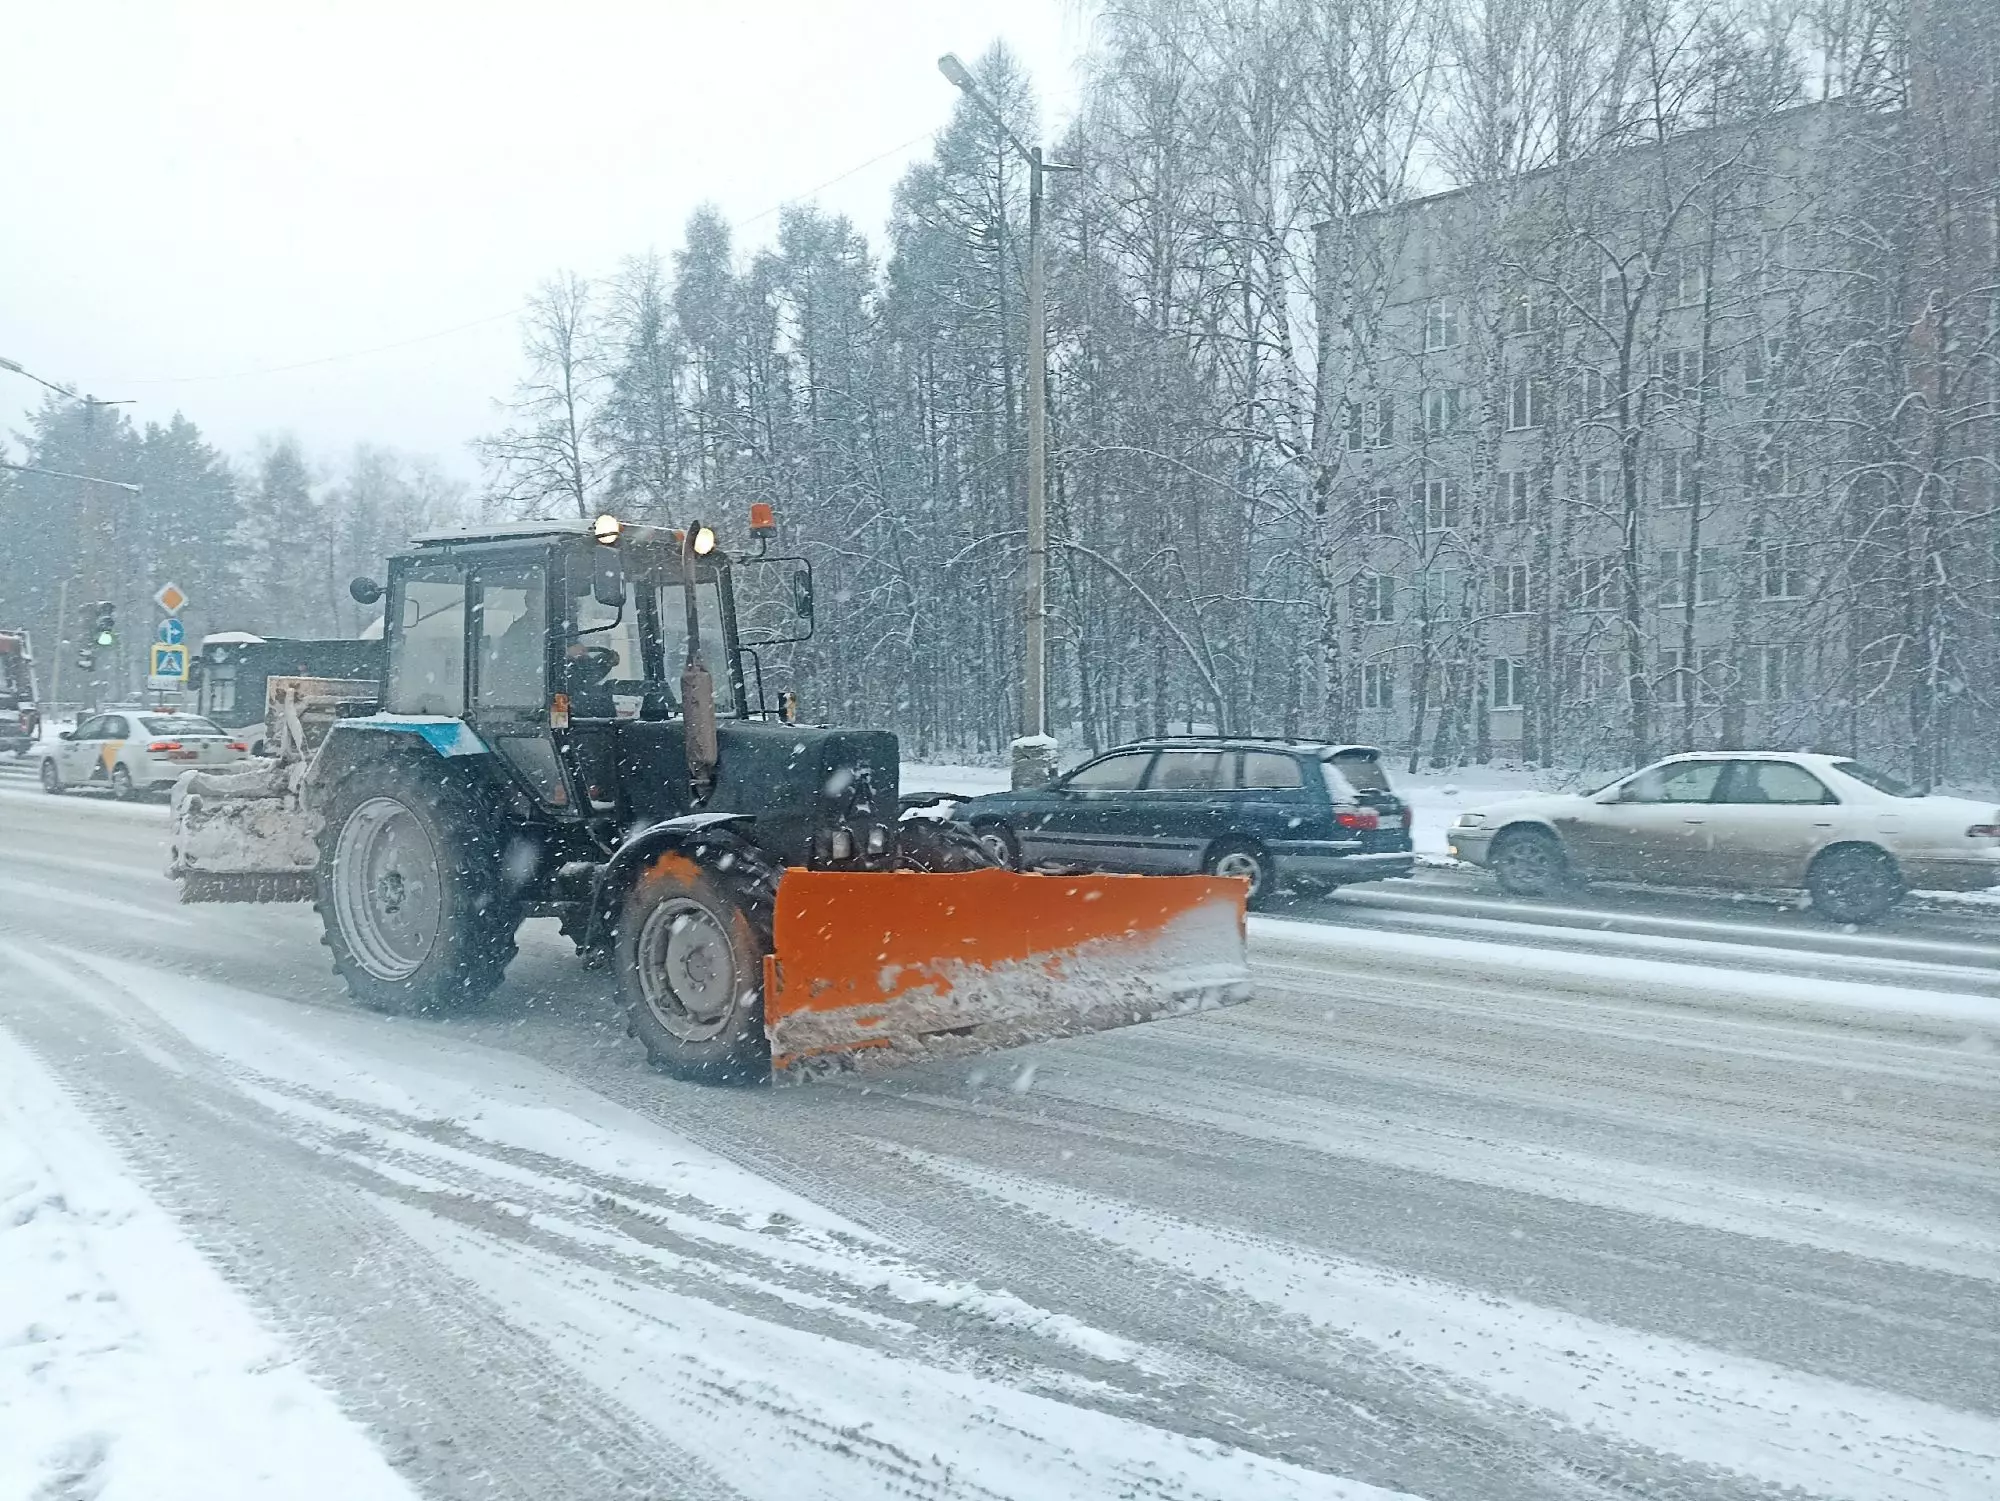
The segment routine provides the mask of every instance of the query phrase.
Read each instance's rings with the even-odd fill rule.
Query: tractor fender
[[[629,834],[598,872],[593,883],[588,924],[582,946],[585,953],[608,946],[620,903],[632,881],[658,853],[669,850],[683,851],[704,865],[729,870],[735,884],[761,888],[767,896],[774,894],[783,870],[733,827],[754,822],[749,814],[708,812],[682,815],[655,822]]]
[[[427,761],[449,761],[490,755],[489,747],[466,722],[450,717],[379,714],[335,720],[313,758],[304,793],[309,804],[358,764],[388,756],[408,756]]]

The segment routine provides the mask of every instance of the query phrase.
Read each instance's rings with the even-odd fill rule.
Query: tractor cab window
[[[572,715],[582,719],[608,719],[618,716],[621,698],[635,706],[651,691],[644,654],[641,622],[632,602],[629,584],[627,602],[620,607],[601,605],[591,594],[588,574],[573,584],[571,627],[563,648],[563,691],[569,695]]]
[[[415,565],[402,574],[398,601],[401,650],[393,655],[385,705],[391,712],[458,717],[464,712],[465,589],[463,572],[454,564]]]
[[[545,702],[543,676],[547,650],[548,617],[543,570],[538,564],[479,567],[477,633],[478,645],[476,705],[482,711],[538,711]]]

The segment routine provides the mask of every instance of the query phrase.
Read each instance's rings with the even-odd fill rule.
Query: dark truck
[[[41,723],[37,700],[31,640],[26,629],[0,629],[0,749],[9,750],[17,757],[25,755],[38,741]]]
[[[1011,866],[1061,865],[1098,871],[1171,874],[1201,872],[1244,879],[1250,905],[1260,905],[1284,883],[1329,887],[1411,874],[1414,863],[1410,806],[1391,789],[1376,747],[1251,737],[1191,736],[1149,741],[1117,748],[1091,760],[1044,788],[991,794],[964,801],[956,811],[998,860]]]
[[[299,678],[380,683],[383,667],[382,640],[260,638],[247,633],[231,632],[206,636],[190,665],[190,687],[195,696],[194,711],[224,729],[251,739],[254,754],[264,754],[267,683],[273,678]]]

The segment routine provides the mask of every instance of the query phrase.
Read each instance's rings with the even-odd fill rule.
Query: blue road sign
[[[185,626],[180,619],[171,617],[162,621],[158,628],[158,639],[164,644],[178,646],[185,641]]]

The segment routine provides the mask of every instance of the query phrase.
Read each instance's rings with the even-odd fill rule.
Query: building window
[[[1361,530],[1364,535],[1387,536],[1395,534],[1397,527],[1397,493],[1394,487],[1380,486],[1363,495],[1361,513]]]
[[[1796,644],[1766,644],[1750,647],[1745,696],[1749,702],[1777,703],[1788,702],[1804,695],[1803,648]]]
[[[1366,663],[1361,668],[1361,707],[1365,709],[1387,710],[1393,708],[1393,690],[1394,680],[1393,663]]]
[[[1546,381],[1527,375],[1516,375],[1509,381],[1508,414],[1508,426],[1510,430],[1524,430],[1542,427],[1546,421],[1548,400]]]
[[[1459,342],[1457,307],[1449,299],[1439,298],[1426,303],[1424,313],[1424,348],[1428,353],[1455,347]]]
[[[1691,508],[1699,504],[1701,491],[1699,470],[1690,451],[1668,450],[1659,454],[1659,503],[1666,508]]]
[[[1531,607],[1530,570],[1526,563],[1494,565],[1491,570],[1491,589],[1492,609],[1495,614],[1527,614]]]
[[[1774,293],[1783,289],[1797,260],[1795,245],[1797,236],[1791,227],[1765,230],[1761,232],[1759,273],[1761,289],[1767,293]]]
[[[1593,704],[1615,698],[1620,677],[1617,658],[1608,653],[1584,651],[1566,663],[1564,699],[1572,704]]]
[[[1434,575],[1427,574],[1422,577],[1421,583],[1427,617],[1433,619],[1455,618],[1462,612],[1463,598],[1462,571],[1455,569],[1442,569]]]
[[[1350,450],[1385,447],[1394,442],[1395,406],[1393,397],[1385,396],[1372,401],[1348,403],[1346,411],[1346,447]]]
[[[1548,298],[1532,290],[1524,290],[1509,299],[1507,308],[1508,332],[1512,334],[1522,334],[1543,330],[1551,321],[1552,308]]]
[[[1663,606],[1676,607],[1686,604],[1688,554],[1685,549],[1662,550],[1659,555],[1658,603]],[[1696,604],[1716,603],[1723,598],[1726,569],[1723,548],[1708,547],[1699,549],[1695,569]]]
[[[1653,356],[1653,373],[1658,391],[1665,399],[1693,399],[1702,391],[1704,384],[1703,360],[1700,350],[1661,350]]]
[[[1761,599],[1775,601],[1804,599],[1808,590],[1808,577],[1804,545],[1796,542],[1762,543],[1759,569]]]
[[[1574,559],[1567,568],[1568,587],[1566,592],[1570,607],[1579,610],[1599,610],[1612,608],[1616,605],[1617,560],[1614,556]]]
[[[1724,698],[1731,687],[1731,671],[1726,647],[1701,647],[1691,656],[1678,649],[1665,649],[1658,653],[1657,695],[1664,704],[1680,706],[1693,702],[1697,707],[1713,706]]]
[[[1600,461],[1592,461],[1582,465],[1582,496],[1586,506],[1600,509],[1607,508],[1611,502],[1612,494],[1610,465]]]
[[[1530,495],[1530,476],[1527,470],[1505,470],[1499,472],[1496,518],[1499,523],[1525,523],[1531,519]]]
[[[1457,386],[1428,389],[1423,396],[1424,429],[1427,436],[1440,437],[1456,430],[1459,424],[1461,409],[1461,390]]]
[[[1374,574],[1364,576],[1360,581],[1360,613],[1362,621],[1370,623],[1393,623],[1395,616],[1395,579],[1393,575]]]
[[[1624,279],[1622,269],[1615,265],[1605,266],[1600,275],[1597,290],[1597,310],[1600,320],[1615,326],[1622,323],[1626,312]]]
[[[1526,693],[1526,663],[1519,659],[1496,657],[1490,661],[1490,687],[1489,707],[1494,710],[1518,709],[1522,707]]]
[[[1659,304],[1663,307],[1697,306],[1703,302],[1705,290],[1704,267],[1700,255],[1692,251],[1672,250],[1661,253],[1655,265],[1652,282]]]
[[[1434,478],[1417,482],[1415,489],[1416,508],[1425,530],[1435,532],[1454,530],[1459,524],[1459,496],[1456,482],[1440,478]]]
[[[1603,370],[1589,369],[1584,373],[1584,415],[1600,415],[1610,410],[1615,404],[1614,396],[1615,380]]]

